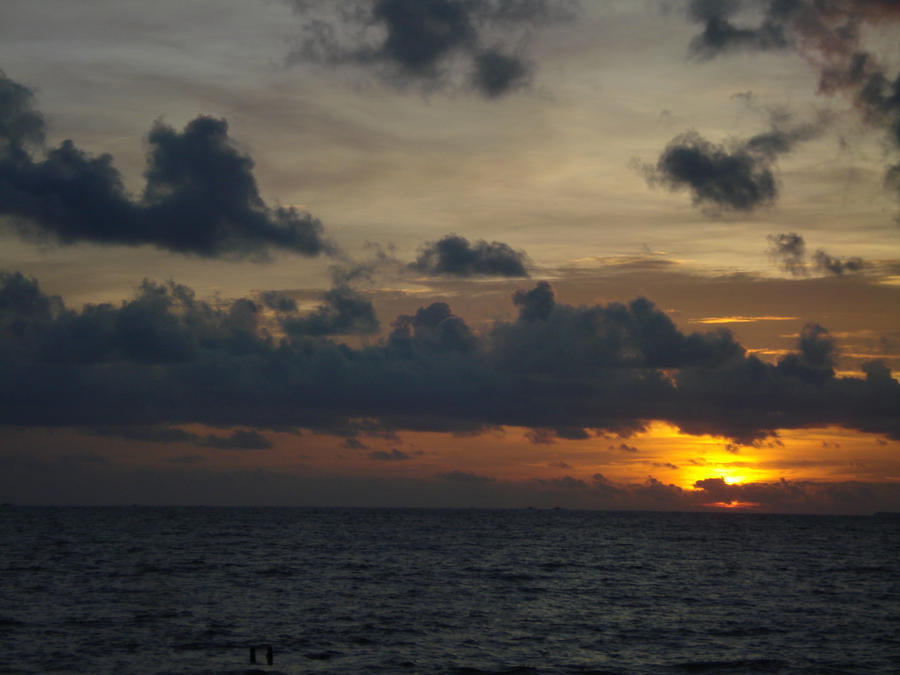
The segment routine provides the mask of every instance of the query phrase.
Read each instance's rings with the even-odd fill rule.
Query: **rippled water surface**
[[[272,644],[275,664],[254,666],[264,672],[573,672],[650,673],[781,672],[846,673],[900,672],[900,518],[538,511],[346,510],[167,508],[5,508],[0,511],[0,672],[177,673],[246,672],[250,644]]]

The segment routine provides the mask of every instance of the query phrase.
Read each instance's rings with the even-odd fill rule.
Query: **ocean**
[[[0,509],[0,673],[757,673],[900,673],[900,517],[799,516],[734,513],[633,513],[550,510],[438,510],[242,508],[38,508],[13,506]],[[257,665],[250,665],[250,645],[272,646],[274,663],[267,666],[264,647],[257,651]]]

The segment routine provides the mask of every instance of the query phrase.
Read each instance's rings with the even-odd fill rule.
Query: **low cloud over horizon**
[[[144,283],[136,297],[119,305],[88,305],[79,312],[67,309],[60,298],[44,294],[36,281],[13,272],[0,277],[0,327],[2,331],[2,424],[123,426],[198,422],[211,425],[292,426],[347,433],[362,418],[381,430],[476,430],[498,425],[526,426],[565,438],[587,438],[586,430],[629,434],[655,419],[669,422],[688,434],[709,434],[749,443],[790,428],[836,425],[900,440],[900,385],[880,360],[864,363],[865,378],[835,377],[836,342],[821,325],[806,325],[795,350],[771,365],[746,352],[729,331],[684,333],[648,299],[579,308],[559,303],[547,281],[512,296],[520,314],[514,322],[497,321],[484,333],[476,333],[444,302],[433,303],[391,321],[392,331],[378,343],[357,350],[327,337],[370,332],[378,325],[370,304],[362,295],[345,300],[341,290],[325,292],[322,306],[306,314],[278,312],[269,317],[249,298],[209,306],[184,285]]]

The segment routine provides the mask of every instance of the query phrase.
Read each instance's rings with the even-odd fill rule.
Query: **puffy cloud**
[[[513,294],[513,303],[520,308],[519,319],[528,322],[548,319],[555,305],[555,298],[550,283],[541,280],[531,291],[518,290]]]
[[[769,254],[779,265],[782,270],[796,277],[809,275],[810,269],[826,274],[836,276],[842,276],[847,273],[853,273],[861,271],[865,266],[864,261],[858,257],[842,259],[829,255],[822,248],[815,251],[811,265],[807,260],[805,239],[796,233],[781,233],[776,235],[768,235],[767,239],[770,243]]]
[[[469,72],[468,86],[487,98],[495,98],[528,85],[532,68],[530,62],[520,53],[523,42],[538,26],[571,18],[577,9],[576,0],[347,0],[332,4],[295,0],[293,4],[302,21],[300,38],[287,60],[291,63],[310,61],[326,65],[351,65],[377,68],[386,79],[402,85],[413,83],[436,88],[454,80],[453,71],[460,61]]]
[[[463,354],[474,351],[477,346],[477,339],[462,319],[454,315],[448,304],[439,302],[419,309],[415,315],[400,315],[394,322],[389,344],[393,347],[402,351],[455,352]]]
[[[841,276],[847,273],[857,272],[863,269],[865,265],[862,259],[858,257],[843,259],[832,257],[823,250],[819,249],[815,253],[813,257],[816,269],[837,276]]]
[[[826,94],[842,91],[850,95],[868,121],[887,130],[892,143],[900,150],[900,74],[891,76],[875,55],[865,49],[862,44],[863,28],[867,25],[880,26],[900,21],[900,4],[892,0],[834,0],[827,2],[816,0],[732,0],[725,2],[710,0],[693,0],[688,7],[689,18],[703,25],[703,30],[691,43],[691,52],[707,59],[735,49],[752,49],[761,50],[789,48],[799,52],[818,68],[820,74],[819,91]],[[888,169],[887,180],[889,187],[900,188],[900,163]],[[734,19],[739,14],[744,25],[738,25]]]
[[[480,275],[489,276],[520,277],[529,277],[526,267],[528,259],[524,252],[514,250],[505,243],[480,240],[472,244],[465,238],[452,233],[435,242],[429,242],[420,250],[417,259],[409,265],[413,269],[426,274],[465,277]]]
[[[333,246],[324,239],[321,222],[292,208],[270,207],[260,198],[251,158],[240,152],[230,138],[226,121],[200,115],[180,132],[158,121],[149,132],[145,189],[138,200],[128,194],[110,155],[90,156],[68,139],[36,160],[28,150],[44,143],[44,120],[33,108],[31,91],[0,74],[0,215],[7,216],[23,236],[69,244],[80,242],[137,246],[149,244],[178,253],[210,257],[266,257],[270,248],[312,256],[333,252]]]
[[[745,353],[729,332],[685,333],[647,299],[578,308],[555,301],[549,284],[516,293],[521,316],[477,335],[444,303],[434,303],[395,320],[393,332],[382,341],[357,349],[321,336],[275,338],[266,331],[257,304],[244,298],[212,307],[181,285],[145,283],[133,299],[118,305],[90,305],[77,312],[41,292],[36,282],[12,273],[0,277],[0,420],[1,424],[101,426],[140,428],[194,423],[241,428],[310,428],[346,436],[396,430],[471,431],[504,425],[527,427],[550,438],[583,439],[590,430],[627,435],[645,427],[650,420],[668,421],[689,433],[713,434],[747,444],[785,428],[838,425],[900,439],[900,386],[882,364],[869,364],[865,379],[834,376],[835,342],[821,326],[811,325],[802,331],[797,350],[773,366]],[[248,432],[228,436],[220,445],[263,445]],[[649,485],[648,491],[664,496],[663,488]]]
[[[768,235],[770,246],[769,253],[771,257],[777,261],[781,269],[789,273],[793,276],[801,276],[806,274],[806,247],[803,237],[795,233],[782,233],[775,235]]]
[[[650,184],[659,184],[673,191],[686,189],[691,192],[694,205],[710,208],[749,212],[774,202],[778,190],[772,167],[778,156],[790,152],[796,144],[814,137],[820,132],[822,123],[787,126],[785,120],[775,116],[771,129],[745,140],[725,145],[715,145],[694,131],[683,133],[672,140],[662,153],[655,165],[641,168]]]
[[[371,301],[356,290],[346,285],[341,285],[323,293],[324,303],[312,313],[304,316],[286,316],[281,319],[281,325],[289,335],[299,336],[348,335],[352,334],[365,335],[376,333],[380,327]],[[283,301],[281,306],[288,306]]]

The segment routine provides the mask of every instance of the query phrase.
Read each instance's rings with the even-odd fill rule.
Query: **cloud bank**
[[[356,350],[317,329],[296,333],[268,330],[259,304],[245,298],[212,308],[183,286],[145,282],[134,299],[118,305],[89,305],[77,312],[66,308],[60,299],[43,294],[36,281],[13,272],[0,276],[0,424],[32,426],[158,426],[195,422],[218,426],[258,428],[304,427],[351,437],[355,430],[471,431],[504,425],[525,427],[571,439],[609,431],[624,435],[645,428],[649,420],[667,421],[688,433],[718,435],[746,444],[788,428],[835,425],[900,439],[900,386],[880,362],[867,363],[865,378],[835,377],[836,344],[823,327],[811,324],[803,331],[797,349],[773,365],[747,354],[728,331],[685,333],[648,300],[575,307],[558,302],[546,281],[514,295],[519,317],[478,335],[445,303],[434,303],[396,319],[384,340]],[[333,321],[330,330],[347,330],[347,322]],[[276,315],[276,325],[290,325]]]

